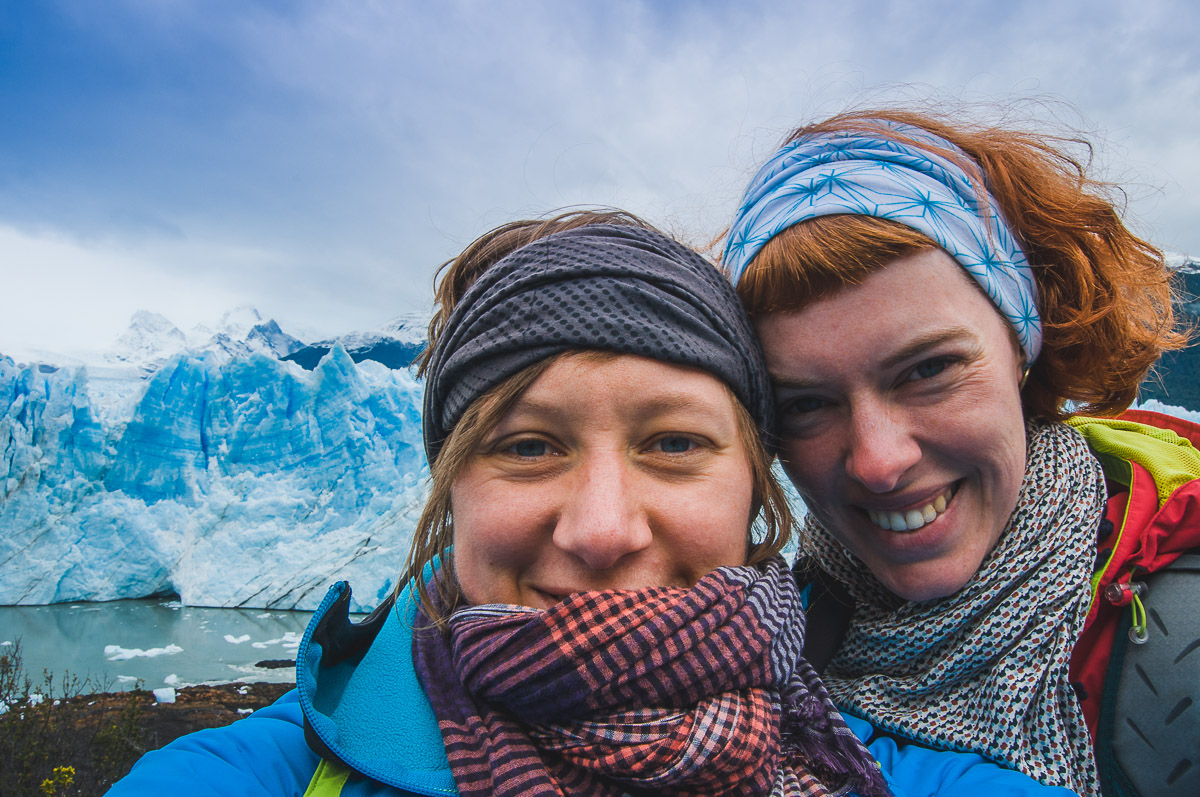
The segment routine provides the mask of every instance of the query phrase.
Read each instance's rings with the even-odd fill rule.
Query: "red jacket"
[[[1200,547],[1200,425],[1150,411],[1131,410],[1114,419],[1073,418],[1068,422],[1083,434],[1104,467],[1109,489],[1106,517],[1113,527],[1102,527],[1098,550],[1097,570],[1093,578],[1093,603],[1082,634],[1071,656],[1070,675],[1079,692],[1088,728],[1095,739],[1103,686],[1121,613],[1131,611],[1133,593],[1128,584],[1167,565],[1188,550]]]

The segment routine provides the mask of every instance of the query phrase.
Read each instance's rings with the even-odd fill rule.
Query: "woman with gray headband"
[[[790,535],[789,509],[770,473],[773,420],[769,381],[747,320],[728,281],[695,253],[623,213],[571,213],[548,221],[513,223],[482,237],[444,270],[422,371],[426,380],[424,432],[433,485],[398,592],[360,625],[347,621],[350,587],[334,586],[309,626],[297,655],[297,694],[216,735],[184,741],[145,759],[117,789],[249,794],[598,795],[661,794],[861,795],[1043,793],[1044,786],[973,756],[901,748],[884,739],[867,751],[855,734],[870,734],[864,722],[849,727],[800,653],[806,628],[799,590],[779,552]]]
[[[796,130],[753,179],[729,233],[724,261],[756,326],[775,385],[783,465],[810,509],[802,535],[800,571],[816,588],[811,643],[833,656],[823,671],[836,703],[899,737],[980,753],[1082,794],[1200,794],[1199,615],[1195,610],[1200,570],[1200,426],[1128,407],[1158,355],[1185,342],[1173,323],[1170,276],[1161,252],[1126,229],[1104,191],[1052,138],[915,113],[884,111],[850,113]]]

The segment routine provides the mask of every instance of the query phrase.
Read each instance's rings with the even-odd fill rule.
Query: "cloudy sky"
[[[744,182],[790,127],[859,104],[935,99],[987,103],[1019,120],[1056,120],[1096,137],[1099,172],[1127,188],[1129,223],[1162,246],[1200,255],[1200,6],[1189,0],[1056,0],[802,1],[541,1],[271,0],[0,0],[0,351],[104,349],[140,308],[161,312],[183,328],[216,321],[225,310],[248,303],[302,337],[327,336],[376,326],[401,313],[428,307],[434,268],[491,226],[563,206],[596,203],[627,208],[694,243],[713,238],[725,224]]]

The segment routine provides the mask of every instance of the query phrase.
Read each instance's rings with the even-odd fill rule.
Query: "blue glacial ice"
[[[407,369],[393,370],[369,359],[356,364],[341,345],[334,345],[313,371],[265,354],[176,353],[151,370],[133,367],[22,365],[0,356],[0,604],[41,604],[78,600],[108,600],[174,592],[188,605],[285,609],[314,609],[329,583],[346,578],[355,585],[356,610],[369,610],[392,589],[424,498],[427,473],[420,436],[421,385]]]

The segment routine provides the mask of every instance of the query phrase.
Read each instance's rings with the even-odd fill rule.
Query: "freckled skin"
[[[557,361],[531,385],[486,440],[452,486],[455,567],[466,598],[473,604],[504,603],[545,608],[576,591],[672,585],[688,587],[716,567],[745,564],[754,483],[749,456],[738,434],[733,401],[722,383],[707,372],[624,354],[605,361],[571,356]]]
[[[897,259],[862,282],[795,312],[766,316],[756,325],[774,381],[784,438],[784,468],[808,505],[841,543],[863,561],[886,587],[904,599],[918,601],[951,595],[965,585],[997,542],[1015,507],[1025,467],[1024,422],[1019,393],[1022,359],[1005,320],[959,265],[941,250],[930,250]],[[949,487],[956,491],[945,512],[917,531],[889,532],[870,522],[865,511],[903,511],[918,507]]]

